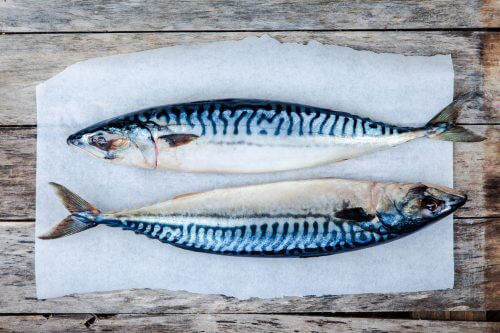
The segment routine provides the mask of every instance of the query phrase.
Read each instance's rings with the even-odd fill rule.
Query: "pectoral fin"
[[[158,137],[158,139],[162,139],[168,143],[170,147],[176,147],[184,145],[189,143],[193,141],[199,137],[199,136],[192,134],[167,134],[169,135],[165,135]]]
[[[335,213],[335,217],[343,219],[348,220],[359,222],[364,222],[372,220],[375,216],[370,214],[367,214],[365,210],[364,209],[359,207],[354,207],[356,208],[345,208]]]

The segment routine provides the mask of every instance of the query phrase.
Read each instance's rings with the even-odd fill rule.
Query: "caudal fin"
[[[477,95],[473,93],[469,93],[459,97],[451,103],[427,123],[425,127],[431,131],[428,137],[432,139],[457,142],[477,142],[485,140],[486,138],[476,134],[462,127],[455,124],[457,119],[465,104],[475,98]]]
[[[62,185],[50,182],[49,184],[53,186],[57,195],[61,200],[66,209],[72,214],[68,216],[46,233],[38,237],[40,239],[54,239],[78,233],[96,226],[96,223],[92,222],[91,217],[101,212],[92,205]]]

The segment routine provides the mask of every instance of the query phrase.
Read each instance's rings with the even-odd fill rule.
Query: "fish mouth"
[[[463,206],[466,202],[468,198],[466,194],[456,191],[461,194],[451,194],[448,200],[449,205],[451,206],[453,210],[455,210]]]
[[[88,148],[92,148],[87,145],[83,143],[84,135],[78,134],[80,133],[76,133],[69,136],[66,141],[67,141],[68,146],[76,150],[77,151],[82,151],[90,155],[91,156],[99,158],[106,158],[107,154],[100,154],[92,149]]]
[[[68,137],[66,141],[69,146],[77,146],[77,147],[82,145],[82,140],[81,142],[82,137],[83,136],[77,133],[76,133],[69,136]]]
[[[423,184],[428,187],[432,189],[432,188],[442,192],[444,197],[440,198],[445,201],[452,209],[453,211],[461,207],[467,202],[468,196],[463,192],[459,190],[444,186],[433,184]]]

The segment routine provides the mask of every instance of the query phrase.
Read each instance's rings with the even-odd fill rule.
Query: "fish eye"
[[[107,146],[107,142],[106,138],[102,135],[100,133],[89,138],[89,143],[103,150],[106,150]]]
[[[435,212],[440,205],[440,203],[438,200],[431,197],[424,197],[421,202],[421,207],[430,211],[431,212]]]

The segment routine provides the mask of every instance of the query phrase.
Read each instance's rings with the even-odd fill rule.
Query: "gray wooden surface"
[[[92,315],[48,316],[12,316],[0,317],[0,327],[12,330],[18,330],[21,326],[24,332],[87,332],[92,331],[101,332],[110,331],[177,332],[182,333],[194,331],[199,332],[245,332],[250,331],[255,333],[270,332],[370,332],[375,328],[380,328],[379,332],[397,332],[408,331],[454,333],[458,332],[469,333],[492,333],[500,331],[500,323],[472,322],[457,321],[445,322],[422,320],[404,320],[306,316],[266,315],[245,314],[237,315],[218,314],[178,315],[123,315],[99,316]]]
[[[495,0],[480,1],[476,0],[447,0],[429,1],[411,0],[379,1],[347,0],[338,1],[266,0],[250,0],[168,1],[157,0],[141,1],[123,1],[117,0],[90,2],[57,0],[49,1],[25,0],[19,1],[5,0],[0,3],[0,30],[10,32],[61,31],[162,31],[197,30],[201,31],[222,30],[307,30],[330,29],[434,29],[499,27],[498,4]]]
[[[500,33],[489,28],[500,28],[499,1],[207,1],[102,1],[88,2],[5,0],[0,3],[0,36],[0,312],[12,316],[0,316],[0,330],[36,331],[46,329],[63,331],[87,329],[86,323],[94,330],[165,329],[176,331],[203,330],[208,331],[223,330],[290,331],[294,329],[317,331],[357,331],[370,328],[388,331],[410,330],[415,331],[498,331],[498,325],[491,323],[470,323],[334,317],[336,312],[412,311],[415,317],[484,320],[486,311],[500,310],[500,227],[498,158],[500,151],[498,130],[500,112]],[[487,141],[474,145],[456,144],[454,150],[454,186],[465,190],[471,199],[455,216],[455,289],[413,293],[349,295],[314,297],[240,300],[220,295],[202,295],[178,291],[152,290],[130,290],[69,296],[48,300],[37,300],[35,296],[34,265],[34,247],[36,124],[35,86],[75,62],[93,57],[187,43],[234,39],[266,33],[282,41],[303,43],[312,40],[378,52],[393,52],[411,55],[452,54],[455,72],[455,93],[474,91],[483,93],[458,120],[467,127],[488,137]],[[31,315],[47,313],[108,313],[172,314],[166,317],[151,315],[117,315],[96,320],[80,315],[45,317]],[[473,311],[471,315],[462,317],[430,311]]]

